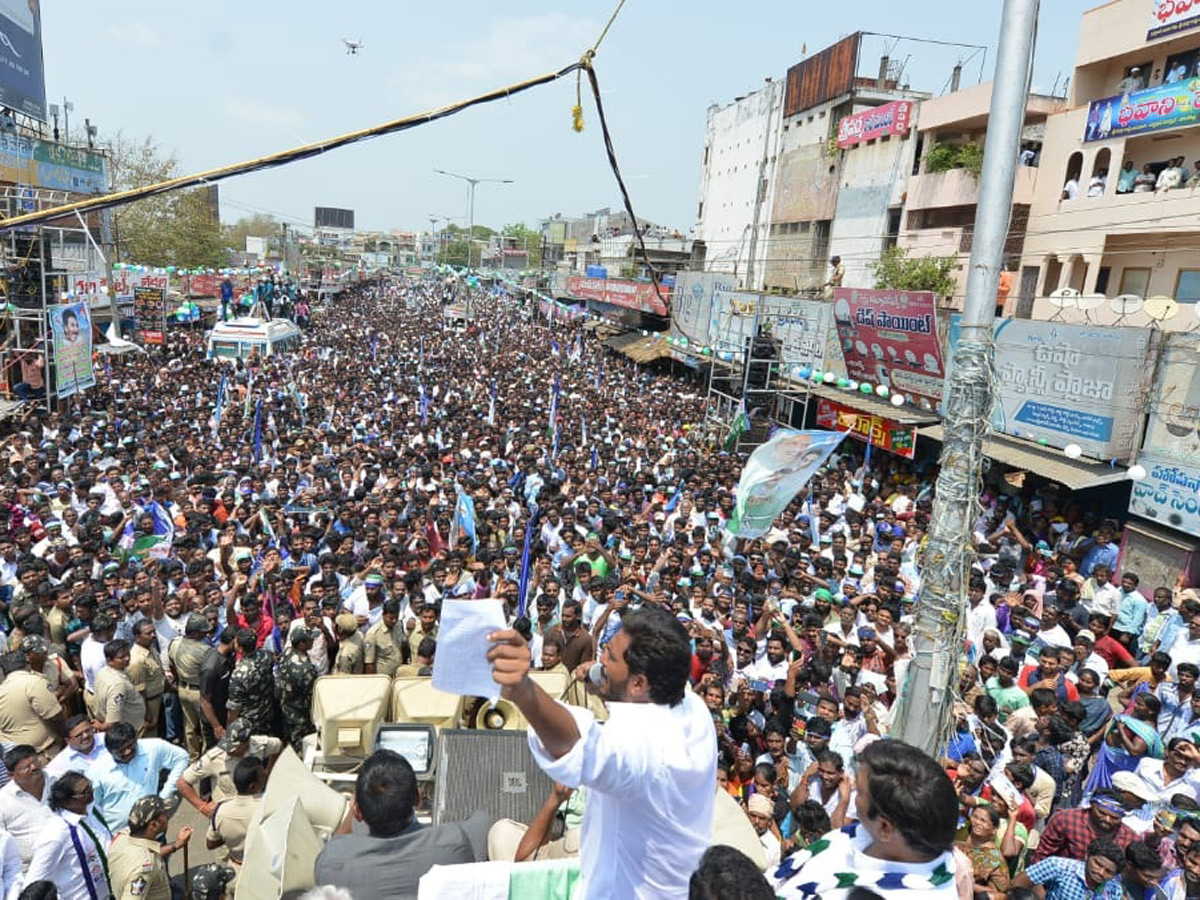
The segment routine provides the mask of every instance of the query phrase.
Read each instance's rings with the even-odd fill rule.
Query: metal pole
[[[471,270],[472,264],[473,229],[474,215],[474,203],[475,189],[478,182],[474,179],[468,179],[469,193],[469,219],[467,247],[468,251],[467,260],[467,268],[468,274]]]
[[[943,448],[929,532],[921,554],[923,584],[910,643],[912,659],[902,688],[893,736],[935,754],[941,750],[950,726],[953,695],[961,652],[961,621],[974,554],[970,536],[979,510],[980,483],[984,464],[983,443],[987,434],[993,399],[993,325],[996,293],[1011,211],[1013,187],[1029,86],[1030,68],[1035,41],[1039,0],[1006,0],[1004,7],[962,323],[962,328],[945,394]]]

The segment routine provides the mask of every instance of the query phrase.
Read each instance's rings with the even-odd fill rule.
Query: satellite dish
[[[1048,297],[1050,303],[1060,309],[1077,307],[1080,294],[1078,290],[1071,288],[1061,288],[1052,292]]]
[[[1108,298],[1102,294],[1089,294],[1085,295],[1079,295],[1076,300],[1076,304],[1079,309],[1086,311],[1098,308],[1106,303]]]
[[[1146,299],[1144,306],[1144,312],[1157,324],[1174,318],[1178,313],[1179,305],[1173,298],[1163,295],[1157,295]]]
[[[1122,318],[1135,314],[1141,311],[1145,305],[1142,298],[1133,294],[1123,294],[1113,298],[1109,301],[1109,305],[1113,312]]]

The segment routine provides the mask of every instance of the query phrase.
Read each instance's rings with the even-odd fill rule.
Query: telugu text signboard
[[[107,189],[106,161],[103,155],[82,149],[64,147],[53,142],[23,137],[13,134],[0,134],[0,180],[14,183],[87,194],[104,193]]]
[[[1079,325],[1006,318],[995,325],[995,367],[1000,389],[992,424],[998,431],[1060,448],[1073,444],[1080,445],[1085,456],[1105,460],[1129,460],[1135,448],[1156,358],[1157,342],[1151,329]]]
[[[602,278],[592,278],[574,276],[566,278],[566,292],[574,298],[606,303],[635,311],[661,316],[667,316],[667,308],[665,300],[670,290],[664,286],[651,283]]]
[[[135,338],[143,343],[160,345],[165,342],[166,289],[143,285],[137,285],[133,290],[134,317],[136,328]]]
[[[1193,77],[1091,102],[1085,128],[1084,142],[1093,142],[1191,126],[1200,122],[1200,78]]]
[[[843,117],[838,125],[837,147],[843,149],[887,135],[903,135],[910,129],[913,101],[899,100],[887,103],[875,108]]]
[[[1186,465],[1143,450],[1138,457],[1138,463],[1144,467],[1147,473],[1145,478],[1133,484],[1128,511],[1142,517],[1200,537],[1200,467]]]
[[[773,297],[751,292],[725,290],[717,287],[712,296],[708,332],[701,340],[718,352],[729,352],[740,358],[754,332],[756,325],[770,331],[780,345],[780,361],[789,366],[820,367],[824,364],[831,308],[827,301]]]
[[[933,293],[867,289],[839,288],[834,291],[834,318],[847,372],[850,378],[875,385],[883,384],[893,389],[937,402],[941,399],[944,369]]]
[[[1151,11],[1147,42],[1200,27],[1200,0],[1155,0]]]
[[[827,399],[820,398],[817,405],[817,426],[824,428],[844,432],[864,442],[908,459],[913,459],[915,455],[915,426],[902,424],[851,408]]]

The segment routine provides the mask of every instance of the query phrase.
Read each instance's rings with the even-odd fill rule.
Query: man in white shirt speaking
[[[662,609],[643,608],[625,614],[619,631],[605,647],[592,681],[609,705],[610,719],[601,726],[589,711],[557,702],[529,678],[530,655],[523,639],[512,629],[490,634],[493,677],[502,687],[504,696],[516,704],[529,722],[529,745],[538,765],[555,781],[573,788],[586,786],[589,792],[581,836],[582,897],[674,898],[688,895],[688,880],[710,842],[715,793],[716,737],[709,712],[700,698],[687,688],[691,654],[687,633],[673,615]]]

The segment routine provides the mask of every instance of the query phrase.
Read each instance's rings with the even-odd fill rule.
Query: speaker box
[[[459,729],[443,729],[439,736],[437,773],[432,814],[434,824],[466,820],[476,809],[483,809],[493,821],[506,817],[527,825],[542,807],[552,788],[552,781],[537,766],[528,747],[526,731]]]

